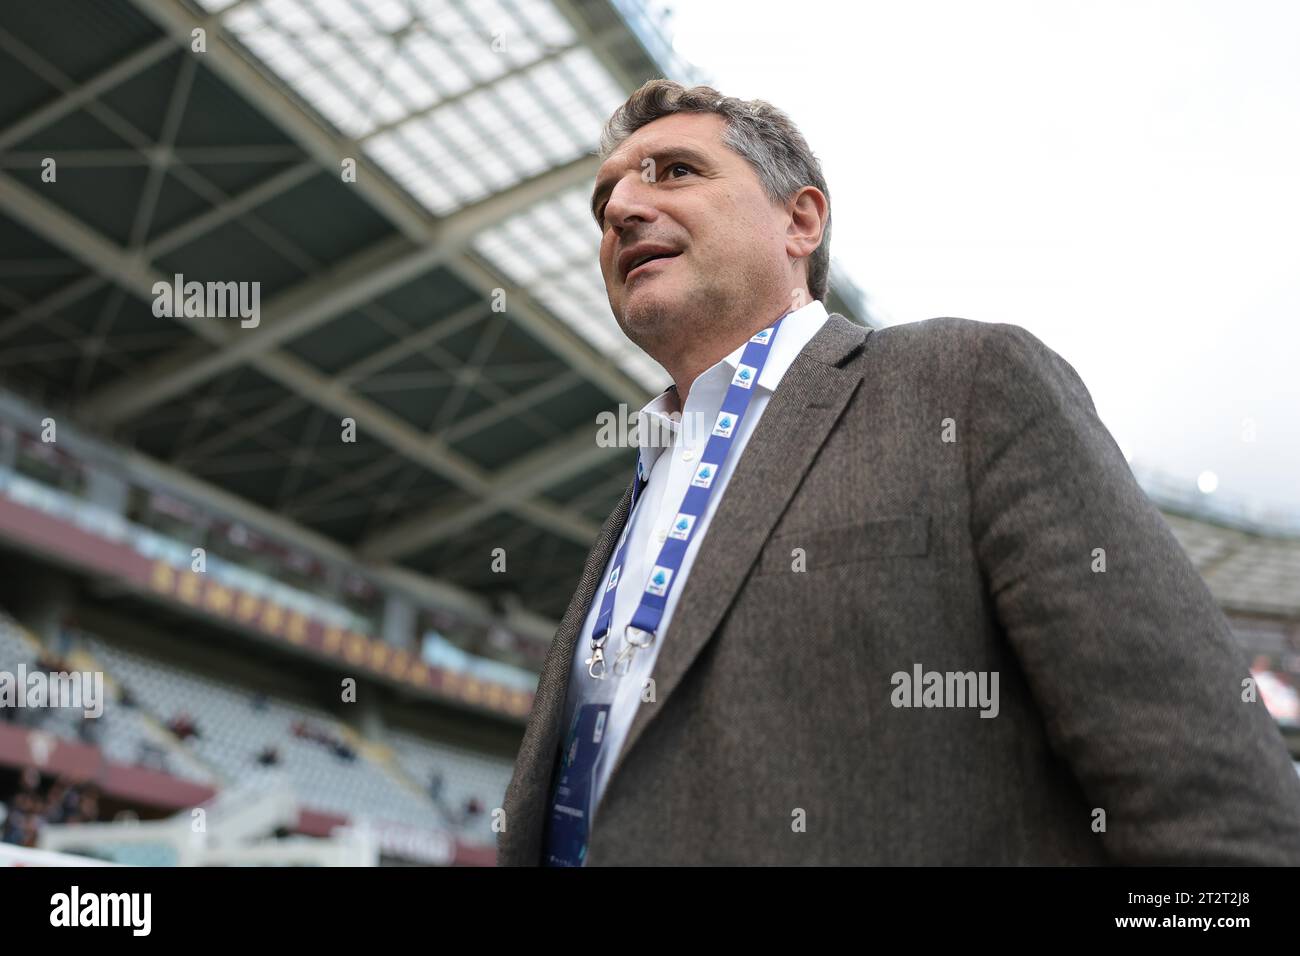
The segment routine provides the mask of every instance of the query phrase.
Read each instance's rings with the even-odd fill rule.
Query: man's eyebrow
[[[711,161],[707,155],[689,146],[673,146],[643,154],[643,159],[646,155],[660,157],[659,161],[674,160],[685,161],[693,165],[701,167],[707,167],[711,165]],[[593,218],[599,224],[597,209],[601,201],[612,190],[614,183],[613,178],[597,184],[591,200],[590,210]]]

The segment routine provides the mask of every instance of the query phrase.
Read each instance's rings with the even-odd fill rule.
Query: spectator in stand
[[[61,822],[69,822],[77,816],[81,803],[81,792],[79,787],[74,784],[70,784],[63,794],[60,818]]]
[[[348,744],[341,740],[333,741],[332,748],[335,755],[344,760],[348,761],[352,761],[356,759],[356,753]]]
[[[81,810],[82,792],[80,786],[72,785],[64,792],[59,822],[65,825],[71,825],[81,822]]]
[[[60,777],[50,788],[45,803],[44,818],[46,822],[56,824],[63,823],[65,816],[65,797],[69,787],[68,783],[65,778]]]
[[[27,815],[24,821],[25,826],[20,845],[26,848],[36,848],[38,844],[40,828],[42,821],[38,814],[33,813]]]
[[[83,822],[93,823],[99,820],[99,796],[98,789],[92,784],[87,784],[82,793],[80,807],[80,816]]]
[[[39,729],[54,710],[50,707],[24,707],[14,709],[13,721],[20,726],[33,729]]]
[[[102,714],[98,717],[82,717],[77,726],[78,737],[82,742],[92,746],[99,746],[103,731],[102,722],[106,717]]]
[[[40,794],[41,775],[33,768],[28,767],[22,771],[19,789],[6,816],[0,836],[0,841],[21,846],[34,845],[32,832],[34,827],[38,826],[43,804]]]
[[[357,754],[349,744],[325,729],[308,723],[302,720],[296,720],[291,724],[290,731],[294,737],[317,742],[329,749],[340,759],[351,761],[356,759]]]
[[[156,743],[146,740],[140,740],[138,747],[136,762],[137,765],[162,772],[168,772],[167,752]]]
[[[199,738],[200,734],[192,717],[185,711],[181,711],[168,723],[168,727],[178,738],[185,740],[191,737]]]
[[[8,810],[4,817],[3,823],[0,823],[0,843],[20,844],[25,830],[25,823],[22,812],[16,799],[14,803]]]
[[[35,796],[39,794],[41,783],[41,776],[39,771],[33,767],[27,767],[23,769],[20,778],[20,786],[19,795]]]

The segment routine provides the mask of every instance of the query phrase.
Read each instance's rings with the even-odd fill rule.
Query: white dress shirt
[[[611,703],[601,755],[596,768],[594,807],[599,805],[617,754],[629,730],[660,647],[671,638],[671,619],[713,516],[752,433],[788,368],[829,317],[822,303],[816,300],[786,316],[772,345],[748,407],[733,437],[733,443],[704,513],[700,516],[671,587],[653,644],[636,652],[625,675],[615,676],[612,666],[624,644],[623,635],[641,598],[649,575],[689,486],[747,342],[700,375],[693,381],[679,421],[670,414],[676,403],[672,385],[638,412],[639,463],[649,479],[629,520],[631,536],[605,644],[606,679],[593,680],[585,662],[591,655],[591,638],[618,547],[610,556],[575,648],[561,734],[562,743],[580,706],[589,703]],[[646,444],[657,433],[661,445]]]

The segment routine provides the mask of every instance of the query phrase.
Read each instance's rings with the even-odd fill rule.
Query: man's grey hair
[[[762,99],[746,100],[725,96],[711,87],[701,85],[688,88],[671,80],[657,79],[643,84],[612,114],[602,130],[598,155],[602,161],[637,130],[660,117],[682,112],[711,113],[722,116],[726,122],[722,136],[724,144],[752,165],[766,194],[775,203],[784,203],[806,185],[816,186],[827,198],[827,217],[820,245],[808,258],[807,275],[810,297],[824,301],[828,292],[830,256],[830,194],[821,167],[800,131],[783,111]]]

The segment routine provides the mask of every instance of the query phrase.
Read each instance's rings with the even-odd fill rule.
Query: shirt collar
[[[790,366],[827,319],[828,315],[822,302],[814,300],[808,304],[788,314],[782,323],[780,332],[773,341],[767,361],[757,382],[758,386],[774,392]],[[740,346],[722,360],[731,370],[725,378],[728,385],[743,355],[747,342]],[[720,367],[716,364],[709,372]]]
[[[756,385],[774,393],[789,367],[827,320],[829,316],[822,302],[814,300],[808,304],[786,315]],[[676,385],[671,385],[641,408],[637,416],[638,432],[641,442],[638,463],[638,475],[646,478],[664,448],[676,443],[681,429],[680,415],[676,414]],[[692,411],[717,412],[747,345],[747,341],[701,374],[692,383],[687,403]],[[660,444],[644,444],[646,440],[655,436],[657,431]]]

